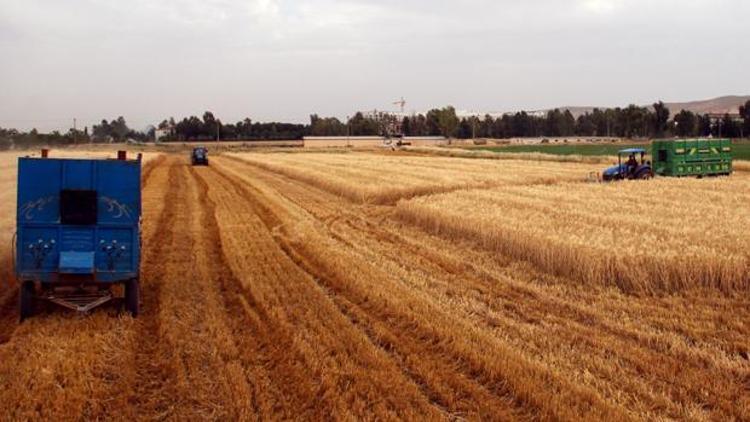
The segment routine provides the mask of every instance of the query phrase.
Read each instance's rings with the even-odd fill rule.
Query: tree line
[[[12,147],[20,149],[32,148],[40,145],[61,146],[83,143],[123,142],[130,140],[144,142],[149,140],[153,133],[137,131],[128,127],[124,118],[121,116],[110,121],[103,120],[98,124],[93,125],[91,133],[87,126],[83,130],[71,128],[65,133],[56,130],[49,133],[40,133],[35,129],[25,132],[14,129],[8,129],[0,128],[0,151]]]
[[[166,135],[159,140],[167,142],[172,141],[231,140],[286,140],[301,139],[308,134],[308,125],[292,123],[274,122],[261,123],[253,121],[249,118],[233,123],[225,124],[210,111],[206,111],[201,118],[194,116],[187,117],[177,121],[173,118],[163,120],[156,129],[167,131]]]
[[[551,110],[542,115],[522,111],[497,117],[489,116],[459,117],[452,106],[433,109],[423,114],[417,114],[400,118],[386,112],[364,114],[359,112],[344,122],[335,117],[323,117],[313,114],[307,124],[276,122],[254,122],[249,118],[233,123],[224,123],[208,110],[201,117],[191,116],[177,120],[173,118],[165,119],[156,126],[143,131],[132,130],[122,116],[93,125],[91,132],[87,127],[82,130],[70,129],[67,133],[54,132],[43,134],[34,129],[28,132],[0,128],[0,149],[32,147],[38,145],[64,145],[76,143],[142,141],[153,140],[157,129],[163,134],[162,141],[267,140],[293,140],[308,136],[377,136],[402,134],[406,136],[442,136],[461,139],[480,138],[569,137],[576,136],[591,137],[645,138],[672,137],[702,137],[707,136],[737,138],[750,136],[750,101],[740,107],[739,120],[727,114],[718,117],[682,110],[673,116],[661,101],[650,107],[629,106],[624,108],[596,109],[576,117],[568,110]]]
[[[487,115],[482,118],[476,116],[460,118],[456,117],[452,108],[431,111],[423,115],[404,117],[401,126],[405,135],[413,136],[439,135],[461,139],[480,138],[566,137],[578,136],[589,137],[645,138],[673,137],[705,137],[710,135],[716,137],[740,138],[750,135],[750,100],[740,108],[740,117],[739,121],[728,114],[718,117],[682,110],[672,118],[669,109],[661,102],[656,103],[651,107],[641,107],[632,105],[625,108],[597,109],[576,117],[568,110],[551,110],[542,115],[520,112],[512,114],[506,114],[497,118]]]
[[[543,115],[521,112],[495,117],[489,115],[468,117],[459,117],[454,107],[450,106],[400,118],[386,112],[363,113],[359,112],[344,122],[336,117],[321,117],[316,114],[311,115],[309,124],[272,123],[259,123],[246,119],[233,124],[224,124],[210,112],[204,112],[202,119],[193,115],[177,122],[172,118],[159,123],[158,129],[171,129],[165,141],[210,140],[220,139],[225,140],[300,139],[305,136],[377,136],[402,134],[406,136],[442,136],[461,139],[480,138],[566,137],[571,136],[631,138],[648,138],[678,136],[683,137],[695,137],[706,136],[738,138],[750,135],[750,100],[740,110],[740,122],[727,114],[718,118],[681,109],[673,118],[670,111],[661,101],[650,107],[641,107],[633,105],[623,108],[597,109],[576,117],[568,110],[550,110]]]

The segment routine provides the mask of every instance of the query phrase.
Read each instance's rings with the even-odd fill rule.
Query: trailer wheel
[[[125,284],[125,306],[127,311],[130,312],[133,317],[137,317],[139,313],[140,303],[139,304],[140,298],[139,283],[139,279],[130,279]]]
[[[22,283],[19,292],[19,313],[20,321],[22,322],[26,319],[32,316],[34,312],[35,298],[35,287],[33,281],[26,281]]]

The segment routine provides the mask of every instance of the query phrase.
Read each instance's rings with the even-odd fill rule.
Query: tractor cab
[[[646,152],[645,148],[628,148],[618,152],[618,164],[605,170],[602,175],[602,179],[605,181],[650,179],[653,175],[651,162],[645,160]]]

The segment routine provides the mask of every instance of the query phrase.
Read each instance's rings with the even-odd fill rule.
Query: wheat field
[[[394,203],[397,199],[474,187],[487,187],[511,184],[550,183],[561,181],[585,181],[588,173],[597,170],[598,166],[587,164],[569,164],[515,160],[506,160],[501,163],[488,160],[478,160],[438,157],[428,157],[365,153],[258,154],[248,153],[235,153],[228,156],[308,182],[357,202],[380,204]]]
[[[18,326],[13,304],[0,307],[0,400],[7,420],[383,420],[746,420],[750,418],[748,339],[750,332],[750,302],[746,294],[713,288],[636,295],[609,282],[585,283],[483,243],[481,235],[437,230],[405,217],[405,205],[423,206],[457,195],[485,193],[535,197],[571,211],[577,209],[547,192],[603,198],[602,189],[636,189],[627,184],[603,186],[569,182],[581,173],[577,163],[550,167],[563,176],[558,180],[520,177],[485,189],[455,187],[446,193],[391,202],[363,202],[361,196],[348,196],[310,176],[322,177],[333,166],[320,154],[302,154],[290,165],[288,154],[251,154],[252,160],[212,155],[210,167],[190,167],[187,155],[165,154],[146,163],[143,179],[142,315],[135,319],[106,306],[83,318],[57,309],[47,310]],[[345,154],[334,159],[353,157],[350,167],[372,175],[380,164],[392,174],[440,174],[422,159],[433,160],[450,175],[484,166],[483,161],[375,154]],[[480,213],[494,216],[483,220],[489,234],[502,220],[514,197],[493,203],[474,199],[476,206],[443,203],[440,217],[472,221]],[[707,195],[723,187],[684,180],[673,188],[686,195]],[[511,163],[519,174],[539,174],[538,162]],[[666,181],[655,180],[664,196],[673,190]],[[745,197],[738,185],[731,204]],[[532,219],[519,230],[546,223]],[[254,160],[286,163],[271,168]],[[744,179],[731,177],[730,184],[745,184]],[[573,245],[575,237],[561,233]]]
[[[739,161],[733,161],[733,169],[737,171],[746,172],[750,171],[750,161],[737,160]]]
[[[420,198],[398,204],[397,211],[401,218],[436,232],[479,240],[484,246],[533,263],[552,274],[567,276],[587,284],[615,285],[629,292],[667,292],[696,287],[716,288],[726,290],[747,290],[750,266],[750,177],[736,175],[732,177],[707,180],[689,179],[661,179],[645,182],[628,182],[613,184],[562,184],[546,186],[504,187],[485,190],[468,190]]]
[[[423,154],[450,157],[491,159],[498,160],[514,160],[535,161],[576,163],[603,164],[617,162],[617,156],[591,156],[576,154],[552,154],[537,152],[504,152],[475,149],[419,146],[409,146],[402,148],[406,151]]]

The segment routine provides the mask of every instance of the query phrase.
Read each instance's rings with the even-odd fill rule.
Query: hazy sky
[[[226,123],[248,116],[256,120],[307,121],[309,113],[343,117],[359,109],[390,109],[394,100],[405,96],[408,111],[450,104],[465,110],[500,111],[567,105],[613,105],[699,99],[722,95],[750,93],[750,37],[750,0],[468,0],[460,1],[422,0],[161,0],[0,0],[0,127],[68,130],[76,116],[81,126],[122,115],[137,130],[171,115],[177,117],[211,110]]]

